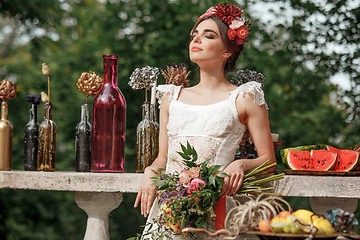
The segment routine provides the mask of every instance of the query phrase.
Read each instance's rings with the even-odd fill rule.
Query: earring
[[[224,57],[227,57],[228,55],[228,53],[224,53]]]

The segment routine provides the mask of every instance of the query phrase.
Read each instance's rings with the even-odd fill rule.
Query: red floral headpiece
[[[199,22],[202,18],[206,16],[210,16],[214,15],[227,25],[229,26],[229,31],[228,29],[227,35],[229,39],[235,41],[236,44],[241,45],[243,44],[250,30],[251,22],[247,19],[244,20],[241,15],[245,11],[231,4],[225,3],[227,4],[219,4],[215,6],[210,7],[205,14],[201,15],[198,19]]]

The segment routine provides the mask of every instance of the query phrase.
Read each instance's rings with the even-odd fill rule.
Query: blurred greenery
[[[139,0],[134,1],[120,0],[30,0],[0,0],[0,79],[7,79],[16,82],[18,92],[17,97],[9,101],[9,119],[14,127],[12,158],[12,168],[23,170],[24,128],[29,118],[29,103],[25,101],[26,95],[48,90],[46,79],[41,72],[41,65],[44,61],[51,67],[51,98],[53,105],[53,119],[57,125],[56,170],[73,171],[75,166],[74,157],[75,128],[80,119],[80,106],[87,98],[77,90],[75,83],[82,72],[91,70],[102,74],[102,54],[118,54],[118,85],[127,100],[126,172],[135,172],[136,125],[141,119],[140,107],[144,99],[144,91],[134,91],[126,84],[133,69],[147,65],[165,68],[169,62],[187,63],[192,71],[190,78],[193,85],[197,82],[198,72],[195,65],[188,61],[188,51],[189,33],[198,16],[205,12],[208,7],[222,1],[200,0],[175,0],[161,1]],[[264,89],[268,105],[272,132],[279,134],[284,147],[320,143],[325,143],[341,148],[351,148],[360,143],[359,102],[359,32],[360,5],[351,0],[313,1],[278,0],[242,1],[238,4],[247,10],[244,14],[254,23],[243,53],[239,58],[237,69],[251,69],[263,73],[266,78]],[[0,239],[65,239],[81,239],[85,231],[86,214],[75,205],[73,193],[57,192],[37,192],[2,190],[0,196]],[[140,231],[145,219],[132,207],[136,194],[126,194],[120,207],[112,212],[110,218],[110,234],[112,239],[125,239]],[[342,73],[344,84],[349,80],[350,88],[345,89],[329,80],[337,73]],[[289,199],[295,206],[309,206],[301,199]],[[38,110],[38,120],[42,120],[44,109],[42,104]],[[161,77],[160,84],[165,82]]]

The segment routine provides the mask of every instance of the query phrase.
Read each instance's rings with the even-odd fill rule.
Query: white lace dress
[[[221,165],[223,169],[234,160],[234,156],[244,133],[247,129],[246,126],[240,123],[235,104],[236,98],[249,94],[253,96],[255,104],[261,105],[265,104],[264,94],[261,88],[261,84],[256,82],[249,82],[242,85],[229,93],[229,97],[227,99],[217,103],[208,105],[191,105],[183,103],[177,100],[182,86],[168,85],[161,85],[157,87],[159,100],[164,93],[169,93],[170,102],[169,111],[169,119],[167,127],[169,140],[168,145],[168,157],[166,169],[167,174],[175,171],[180,172],[183,168],[184,164],[181,157],[177,152],[181,150],[180,142],[186,146],[187,141],[194,147],[198,154],[197,165],[210,158],[210,165]],[[158,218],[159,212],[159,207],[156,200],[155,200],[146,223],[153,222],[154,218]],[[185,239],[184,237],[176,235],[172,239]],[[150,229],[145,228],[144,234]]]

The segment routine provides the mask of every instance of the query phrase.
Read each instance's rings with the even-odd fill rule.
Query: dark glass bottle
[[[76,171],[79,172],[90,172],[91,170],[91,137],[92,127],[89,121],[89,115],[88,104],[83,104],[81,107],[81,119],[80,123],[76,126],[75,147],[76,167]]]
[[[95,97],[93,105],[92,143],[91,156],[92,160],[91,165],[91,172],[124,172],[124,166],[125,158],[124,154],[125,146],[126,108],[125,98],[117,86],[117,62],[118,56],[114,55],[104,55],[104,73],[103,77],[104,85],[100,93]]]
[[[52,104],[49,102],[45,102],[45,115],[43,120],[39,127],[39,138],[38,161],[38,167],[37,165],[39,171],[55,171],[55,163],[56,141],[56,125],[54,121],[52,121]]]
[[[38,144],[39,128],[39,124],[37,121],[37,105],[35,104],[31,104],[30,114],[30,118],[29,121],[25,127],[24,146],[25,144],[24,151],[24,170],[29,171],[35,171],[37,170],[37,166]]]
[[[7,171],[11,169],[11,158],[12,140],[13,128],[11,123],[8,119],[8,106],[7,102],[3,101],[1,105],[1,109],[0,130],[0,170],[4,170]]]
[[[142,105],[142,121],[138,124],[137,129],[137,157],[136,172],[140,173],[145,171],[143,170],[152,163],[153,159],[153,153],[152,155],[153,149],[154,127],[150,120],[150,104],[146,102]]]

